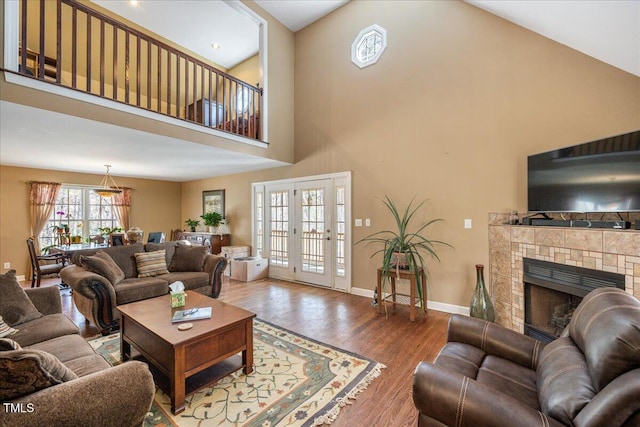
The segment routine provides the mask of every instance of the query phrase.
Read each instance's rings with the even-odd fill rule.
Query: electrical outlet
[[[470,219],[465,219],[464,222],[464,228],[467,229],[471,229],[472,227],[472,220]]]
[[[365,225],[366,227],[370,227],[371,226],[371,222],[370,218],[366,218],[365,221]]]
[[[4,269],[10,269],[11,267],[11,266],[10,262],[5,262],[3,266]]]

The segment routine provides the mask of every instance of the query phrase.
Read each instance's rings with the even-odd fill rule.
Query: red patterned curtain
[[[117,218],[125,232],[130,229],[130,210],[131,188],[121,188],[122,192],[114,195],[112,203]]]
[[[62,185],[61,183],[43,182],[32,182],[30,184],[30,215],[31,235],[36,236],[35,243],[37,254],[40,250],[40,246],[38,237],[45,227],[55,208],[55,204],[57,196]]]

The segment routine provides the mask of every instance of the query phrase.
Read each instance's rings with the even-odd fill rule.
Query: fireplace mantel
[[[614,272],[625,275],[625,290],[640,300],[640,231],[632,230],[590,229],[536,226],[508,225],[504,214],[489,214],[489,240],[490,260],[489,273],[490,291],[496,310],[496,322],[506,327],[520,332],[524,332],[524,304],[523,257],[598,270]]]

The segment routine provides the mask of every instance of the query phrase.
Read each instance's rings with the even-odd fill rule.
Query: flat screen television
[[[606,138],[569,147],[528,156],[528,212],[625,212],[640,211],[640,130]]]

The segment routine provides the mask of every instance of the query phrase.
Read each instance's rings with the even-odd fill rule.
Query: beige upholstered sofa
[[[633,296],[618,288],[604,287],[590,292],[575,310],[569,324],[559,338],[545,346],[541,342],[495,324],[472,318],[455,315],[450,320],[447,343],[441,350],[434,363],[421,362],[417,367],[414,376],[413,399],[418,412],[418,426],[528,427],[533,426],[547,427],[562,426],[585,427],[640,427],[640,302]]]
[[[152,376],[147,365],[136,360],[113,367],[101,356],[96,353],[84,338],[80,336],[78,328],[62,313],[60,294],[58,287],[47,287],[22,290],[16,280],[14,269],[5,274],[0,274],[0,339],[0,422],[2,427],[21,426],[88,426],[92,425],[129,426],[141,425],[151,406],[155,389]]]
[[[163,295],[169,293],[169,284],[178,281],[183,282],[186,290],[192,290],[216,298],[221,291],[222,277],[227,261],[225,257],[208,254],[205,246],[182,245],[178,240],[164,243],[153,243],[116,246],[97,250],[94,256],[82,256],[72,260],[76,263],[64,268],[60,274],[63,281],[73,289],[73,299],[79,311],[105,334],[119,328],[119,313],[115,306]],[[164,251],[162,257],[158,254]]]

